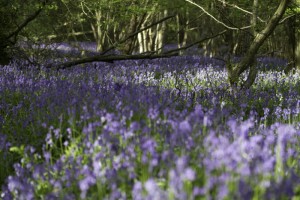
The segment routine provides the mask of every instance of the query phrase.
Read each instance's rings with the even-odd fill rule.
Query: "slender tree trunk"
[[[156,45],[156,51],[157,49],[159,54],[160,53],[162,52],[162,49],[164,41],[164,37],[166,29],[166,22],[162,22],[162,23],[157,25],[157,30],[156,43],[155,41]],[[160,18],[164,18],[167,17],[168,13],[168,10],[164,10],[161,14],[162,17]]]
[[[139,52],[139,53],[143,53],[149,51],[151,49],[152,39],[151,40],[152,35],[151,28],[145,30],[138,34]],[[145,18],[141,25],[141,29],[145,28],[147,23],[151,20],[152,16],[152,13],[147,13]]]
[[[144,47],[145,49],[144,44],[143,39],[144,41],[143,36],[143,32],[142,32],[138,34],[138,41],[139,53],[143,53],[144,51]]]
[[[257,34],[257,14],[258,4],[258,0],[254,0],[253,2],[253,6],[252,13],[253,13],[251,22],[252,26],[252,30],[254,36],[255,35]]]
[[[300,36],[299,32],[298,32],[296,40],[297,40],[297,45],[295,51],[295,58],[296,56],[295,60],[296,64],[295,64],[297,69],[300,69]]]
[[[162,30],[162,24],[157,24],[159,25],[156,25],[155,33],[154,44],[154,50],[157,51],[160,47],[162,43],[163,36],[162,33],[163,35]],[[158,15],[159,17],[163,15],[163,13],[159,13]]]
[[[250,74],[249,72],[248,77],[245,83],[243,83],[242,87],[247,88],[251,87],[255,80],[257,75],[257,71],[255,63],[255,56],[257,53],[259,49],[265,41],[275,29],[286,10],[290,0],[282,0],[277,9],[263,30],[257,34],[252,43],[246,54],[243,58],[238,64],[234,66],[230,65],[227,67],[228,71],[228,76],[230,84],[235,88],[236,88],[239,82],[239,78],[240,76],[245,70],[250,69]]]
[[[101,22],[103,17],[101,11],[97,11],[95,14],[96,19],[96,23],[95,24],[91,24],[91,26],[95,40],[96,40],[97,47],[97,51],[100,52],[104,50],[104,45],[103,47],[104,39],[104,31],[102,26],[102,22]]]
[[[286,25],[286,31],[288,38],[288,42],[287,49],[288,47],[287,54],[288,54],[287,56],[289,60],[289,62],[288,66],[284,69],[285,73],[287,73],[292,70],[295,69],[296,65],[296,54],[297,44],[296,37],[298,30],[296,30],[296,16],[295,16],[288,19]]]
[[[180,48],[186,46],[187,40],[187,32],[186,30],[188,29],[187,24],[189,23],[188,19],[185,19],[186,17],[182,15],[178,14],[177,14],[176,18],[177,28],[177,47]],[[180,51],[179,54],[182,55],[183,53],[183,51]],[[186,11],[185,15],[188,15],[188,11]]]
[[[156,29],[154,28],[150,28],[149,30],[148,28],[147,36],[147,40],[146,42],[148,47],[148,51],[155,51],[155,43],[156,33]]]
[[[134,37],[129,39],[124,43],[124,47],[123,50],[125,54],[132,54],[132,53],[134,49],[134,42],[135,44],[136,37]],[[138,28],[137,25],[138,27],[137,16],[135,15],[131,18],[128,29],[126,32],[126,35],[129,35],[135,32]]]
[[[229,55],[233,54],[234,46],[234,39],[233,34],[234,34],[233,30],[229,30],[229,29],[223,34],[223,38],[224,44],[223,46],[222,44],[220,50],[218,50],[218,55],[222,57],[227,58],[229,57]],[[229,16],[231,11],[226,5],[225,1],[220,5],[218,9],[220,10],[219,13],[219,17],[221,18],[224,16]],[[230,22],[228,19],[227,21],[230,23]]]
[[[148,30],[145,30],[141,32],[138,35],[139,51],[139,53],[143,53],[147,51],[147,45],[146,41],[147,33]],[[143,21],[141,25],[141,29],[143,29],[145,26],[145,24],[148,20],[150,16],[150,14],[146,14],[145,20]]]

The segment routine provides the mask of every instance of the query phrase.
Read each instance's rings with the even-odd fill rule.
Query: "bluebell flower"
[[[134,183],[134,185],[132,191],[132,196],[134,200],[143,200],[144,197],[143,192],[143,184],[141,182],[137,181]]]
[[[179,123],[179,130],[183,132],[183,133],[187,133],[191,132],[192,129],[188,121],[186,120]]]
[[[86,198],[87,191],[88,191],[90,187],[94,185],[96,183],[96,179],[91,171],[89,170],[87,165],[84,165],[82,170],[81,172],[84,177],[82,180],[80,180],[78,184],[81,192],[80,196],[82,199]]]

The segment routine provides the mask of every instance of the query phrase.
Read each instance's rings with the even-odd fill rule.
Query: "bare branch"
[[[64,69],[69,68],[73,66],[86,63],[97,62],[104,62],[113,63],[114,61],[127,60],[131,60],[148,59],[163,58],[176,56],[179,54],[177,53],[170,53],[166,54],[162,54],[156,55],[158,54],[152,55],[154,54],[150,54],[142,55],[144,54],[132,55],[101,55],[90,57],[72,61],[67,62],[56,65],[47,65],[46,68]]]
[[[20,24],[16,30],[9,34],[8,35],[6,38],[8,40],[12,38],[12,37],[14,38],[14,42],[12,43],[15,43],[16,39],[16,38],[20,32],[24,28],[32,21],[37,18],[37,17],[43,9],[46,4],[46,1],[43,1],[42,6],[35,12],[26,19],[25,20],[22,24]]]
[[[220,2],[224,3],[229,6],[237,9],[241,11],[250,15],[255,15],[253,13],[238,6],[234,4],[230,4],[230,3],[224,1],[218,0]],[[264,22],[262,23],[266,23],[267,22],[259,17],[256,18],[260,20],[258,21]]]
[[[233,30],[241,30],[248,29],[252,27],[251,25],[249,26],[247,26],[239,28],[229,26],[224,23],[216,18],[211,14],[207,11],[201,6],[197,4],[190,0],[185,0],[185,1],[190,3],[195,6],[199,8],[207,15],[215,21],[223,26],[228,29]]]
[[[280,20],[279,24],[282,24],[283,23],[288,19],[295,16],[297,14],[294,14],[287,16],[284,18]]]

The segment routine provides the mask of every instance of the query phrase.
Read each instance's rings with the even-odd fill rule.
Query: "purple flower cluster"
[[[239,184],[246,184],[252,186],[258,187],[262,190],[272,188],[273,182],[280,182],[284,179],[289,181],[293,181],[290,173],[294,170],[289,164],[288,160],[296,160],[300,153],[294,150],[297,148],[300,131],[296,131],[292,126],[281,124],[273,124],[270,128],[261,130],[251,130],[254,124],[250,121],[246,121],[239,124],[235,121],[228,121],[229,131],[220,133],[213,131],[205,138],[205,145],[206,155],[204,162],[207,178],[213,180],[205,184],[204,191],[207,195],[211,195],[210,191],[217,187],[220,188],[217,194],[220,199],[224,198],[231,192],[228,188],[222,189],[224,185],[234,184],[240,187]],[[250,196],[244,196],[236,190],[236,194],[244,198],[250,198]],[[250,195],[255,192],[255,188],[249,189],[252,193],[247,192]],[[277,191],[280,193],[286,191]]]
[[[278,72],[261,73],[252,89],[231,95],[226,80],[226,72],[217,61],[195,56],[186,56],[170,59],[158,59],[151,61],[120,61],[113,64],[95,63],[84,67],[80,66],[61,71],[35,70],[20,71],[13,65],[0,68],[0,172],[2,188],[0,194],[2,199],[144,199],[242,199],[287,198],[298,197],[299,171],[299,83],[300,76],[296,73],[288,77]]]

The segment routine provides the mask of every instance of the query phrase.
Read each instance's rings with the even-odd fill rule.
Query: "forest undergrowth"
[[[294,199],[300,198],[299,140],[300,110],[300,71],[287,75],[282,72],[283,62],[278,59],[261,58],[258,63],[261,70],[252,89],[242,90],[233,95],[227,81],[227,73],[221,62],[210,58],[195,56],[184,56],[166,59],[117,61],[113,63],[93,63],[57,71],[42,68],[38,70],[32,66],[22,71],[18,62],[0,68],[0,165],[1,199],[133,199],[137,200],[152,199]]]

